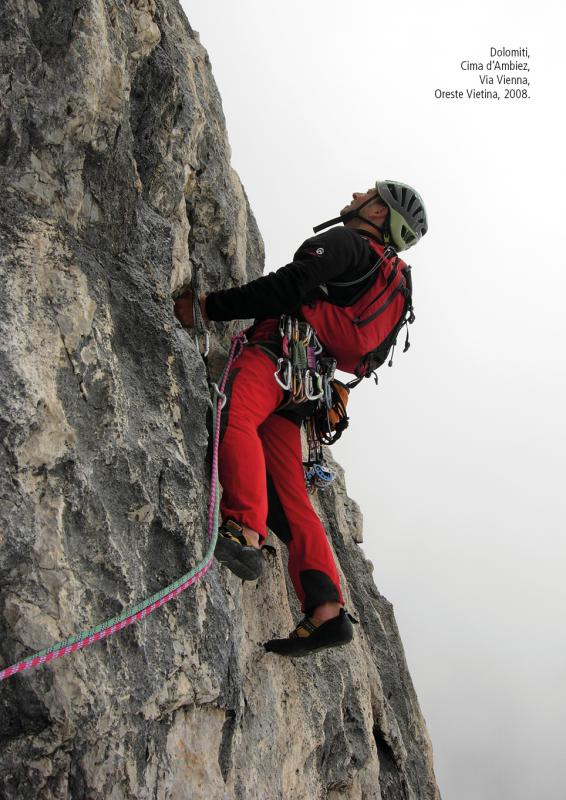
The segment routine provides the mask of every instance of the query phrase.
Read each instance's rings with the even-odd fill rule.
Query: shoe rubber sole
[[[310,656],[327,649],[333,649],[344,646],[350,643],[351,639],[347,641],[321,644],[317,646],[295,651],[290,650],[285,652],[274,649],[265,650],[268,652],[272,652],[283,657],[298,658]],[[286,642],[289,640],[282,640]]]
[[[308,637],[302,637],[271,640],[264,645],[267,652],[273,652],[282,656],[297,658],[307,656],[325,649],[340,647],[349,644],[353,638],[353,627],[348,614],[343,609],[337,618],[332,619],[322,625]]]
[[[220,535],[215,550],[215,557],[220,563],[244,581],[252,581],[257,579],[262,572],[263,557],[260,550],[250,546],[243,546],[237,542],[231,540]]]

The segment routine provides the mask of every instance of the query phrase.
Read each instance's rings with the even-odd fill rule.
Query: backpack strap
[[[373,375],[376,385],[378,382],[378,377],[375,371],[389,358],[388,365],[392,367],[394,351],[401,328],[406,327],[407,333],[403,352],[407,351],[410,347],[408,326],[415,321],[415,316],[412,303],[412,283],[409,265],[402,270],[403,276],[403,288],[399,287],[398,291],[402,291],[406,298],[403,312],[398,322],[384,341],[376,348],[365,355],[356,368],[356,378],[347,384],[350,389],[356,387],[363,378],[368,378]],[[372,316],[372,320],[385,308],[385,304]]]
[[[360,289],[348,299],[347,306],[352,306],[364,295],[367,290],[367,281],[372,276],[383,266],[387,259],[391,259],[397,254],[393,247],[387,247],[381,255],[373,248],[367,239],[369,251],[378,255],[377,261],[361,276],[351,281],[328,281],[318,287],[320,288],[328,299],[328,287],[339,288],[345,288],[360,285]]]
[[[408,265],[398,269],[400,263],[405,263],[395,256],[391,274],[388,278],[385,286],[379,294],[370,301],[367,305],[354,320],[357,327],[361,328],[373,321],[378,316],[384,312],[395,298],[399,292],[403,292],[406,297],[410,297],[412,293],[412,284],[407,279],[410,269]],[[362,318],[364,313],[387,292],[396,279],[398,282],[394,290],[383,304],[368,317]]]

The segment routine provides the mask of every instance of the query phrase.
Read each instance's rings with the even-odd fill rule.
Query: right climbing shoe
[[[358,624],[357,620],[342,607],[338,616],[322,623],[317,623],[306,615],[291,633],[287,639],[272,639],[264,644],[265,650],[279,655],[293,658],[306,656],[314,652],[324,649],[344,646],[352,641],[354,631],[352,623]]]
[[[261,549],[252,546],[248,544],[244,535],[242,526],[232,520],[226,520],[219,529],[217,542],[215,550],[215,556],[219,562],[225,566],[244,581],[256,580],[262,572],[263,557]]]

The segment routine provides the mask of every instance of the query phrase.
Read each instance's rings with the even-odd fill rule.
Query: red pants
[[[305,486],[299,425],[275,413],[283,399],[283,391],[274,379],[275,364],[271,358],[259,348],[247,345],[232,367],[227,386],[228,401],[223,413],[219,459],[219,473],[223,491],[221,510],[223,520],[230,518],[256,531],[263,542],[267,534],[267,526],[287,545],[289,553],[289,573],[303,611],[308,614],[320,604],[331,601],[343,603],[338,574],[324,528],[313,508]]]

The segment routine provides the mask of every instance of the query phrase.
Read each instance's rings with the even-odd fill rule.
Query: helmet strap
[[[379,226],[360,214],[356,214],[355,216],[362,220],[365,224],[369,225],[378,231],[383,239],[384,243],[387,244],[389,243],[389,238],[388,231],[383,227]]]
[[[377,225],[361,215],[359,212],[370,203],[374,201],[376,197],[372,196],[355,209],[326,222],[316,226],[313,228],[313,232],[317,233],[322,230],[340,222],[345,223],[353,219],[358,218],[378,231],[383,238],[385,244],[389,244],[389,236],[387,230]]]

